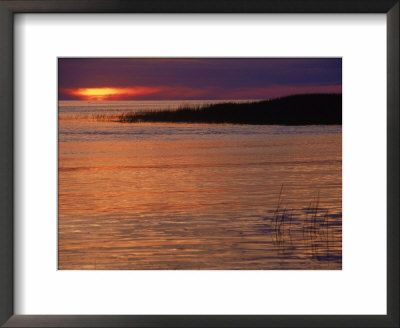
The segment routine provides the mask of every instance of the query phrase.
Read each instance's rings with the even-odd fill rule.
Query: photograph
[[[215,58],[145,58],[59,57],[57,61],[58,83],[58,170],[57,270],[342,270],[342,57],[304,58],[219,57]]]

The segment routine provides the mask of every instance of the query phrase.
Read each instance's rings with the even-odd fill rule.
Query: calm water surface
[[[120,123],[113,121],[96,121],[93,117],[97,114],[113,115],[124,112],[178,107],[183,102],[96,102],[59,102],[59,255],[58,259],[59,269],[246,269],[341,269],[342,257],[342,169],[341,126],[271,126],[141,123]]]

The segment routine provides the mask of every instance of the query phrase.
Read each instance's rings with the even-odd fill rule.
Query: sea
[[[124,113],[169,109],[173,110],[183,106],[199,106],[223,101],[208,100],[178,101],[59,101],[58,108],[58,269],[63,270],[342,270],[342,125],[320,125],[298,126],[165,123],[119,123],[118,116]]]

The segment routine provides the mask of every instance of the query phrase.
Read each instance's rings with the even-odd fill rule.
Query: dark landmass
[[[176,110],[165,110],[149,112],[130,113],[121,115],[118,121],[127,123],[140,122],[210,123],[253,124],[306,125],[342,124],[342,94],[307,94],[303,95],[295,95],[269,100],[258,101],[246,103],[234,103],[234,102],[215,104],[197,107],[183,107]]]

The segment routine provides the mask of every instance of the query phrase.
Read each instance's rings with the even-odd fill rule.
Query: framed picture
[[[83,327],[116,326],[271,326],[294,327],[355,326],[398,327],[398,294],[399,98],[399,1],[290,1],[225,2],[93,1],[84,3],[64,1],[0,1],[1,29],[1,171],[0,323],[7,327],[70,326]]]

